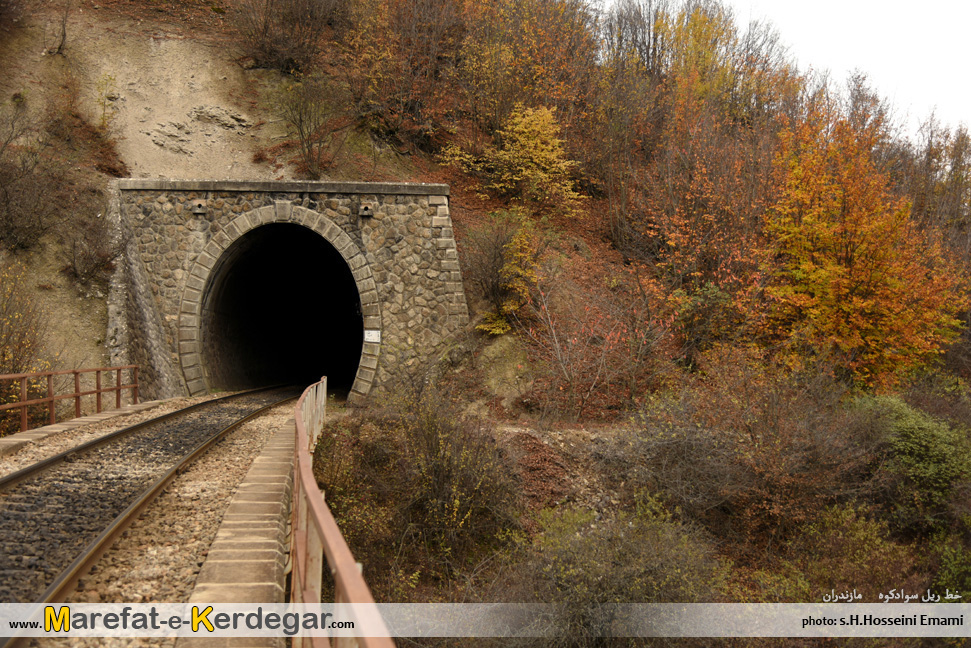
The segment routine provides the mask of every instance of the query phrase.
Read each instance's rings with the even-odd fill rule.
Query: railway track
[[[183,467],[199,456],[224,434],[275,405],[296,398],[301,390],[290,387],[256,390],[206,402],[134,425],[46,460],[0,479],[0,603],[59,601],[111,543]]]

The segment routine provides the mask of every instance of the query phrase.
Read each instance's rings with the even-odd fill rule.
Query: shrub
[[[910,406],[956,429],[968,429],[971,425],[971,397],[965,380],[943,368],[936,368],[929,371],[921,372],[913,376],[900,396]]]
[[[88,209],[72,218],[71,226],[61,233],[63,249],[61,253],[65,263],[63,271],[82,285],[88,285],[94,283],[106,283],[124,249],[124,240],[115,236],[107,217],[108,207],[107,203],[102,203],[100,208],[93,215]]]
[[[348,544],[353,547],[367,546],[371,542],[384,543],[391,542],[393,537],[394,510],[385,497],[393,490],[388,480],[394,479],[394,470],[388,470],[388,463],[375,458],[387,455],[386,433],[371,421],[361,417],[343,417],[330,422],[325,427],[314,450],[314,474],[319,484]]]
[[[553,646],[611,645],[598,635],[607,634],[615,616],[614,605],[627,603],[674,603],[712,602],[719,599],[726,581],[727,569],[715,555],[712,547],[699,530],[679,524],[663,511],[658,515],[643,510],[634,515],[621,514],[614,518],[597,521],[591,511],[567,510],[557,514],[547,511],[542,517],[543,531],[535,541],[536,554],[530,571],[542,600],[561,604],[560,612],[552,621],[557,626]]]
[[[765,362],[755,350],[716,348],[701,356],[698,374],[690,377],[682,389],[657,395],[643,407],[629,436],[623,436],[601,458],[610,474],[629,489],[648,488],[720,536],[740,538],[742,552],[786,539],[816,516],[822,507],[859,494],[866,486],[870,468],[877,459],[878,442],[839,403],[844,390],[824,368],[794,372]]]
[[[859,398],[855,406],[869,418],[876,432],[882,439],[887,462],[881,469],[888,481],[881,503],[889,515],[896,530],[923,533],[940,528],[950,521],[949,508],[952,494],[958,485],[971,479],[971,449],[967,435],[909,406],[896,396],[874,396]]]
[[[607,293],[593,291],[558,277],[541,276],[532,292],[529,304],[517,318],[517,323],[532,342],[530,349],[536,366],[546,369],[537,382],[546,388],[546,409],[569,414],[578,419],[595,408],[603,414],[626,411],[651,388],[655,388],[664,372],[665,356],[663,345],[667,330],[654,301],[633,276],[627,281],[618,280]]]
[[[470,563],[502,546],[519,524],[519,500],[512,476],[512,468],[482,422],[462,416],[431,380],[418,379],[397,388],[384,404],[327,426],[315,451],[315,474],[355,555],[376,575],[377,592],[401,601],[415,585],[418,575],[448,580],[467,569]]]
[[[492,436],[481,421],[461,416],[457,409],[436,388],[410,389],[406,387],[399,392],[395,409],[397,414],[396,426],[402,435],[408,472],[408,500],[402,511],[406,521],[439,546],[445,556],[482,542],[490,543],[517,524],[518,499],[510,468]]]
[[[241,0],[234,15],[234,22],[240,38],[239,46],[244,56],[252,57],[257,66],[281,70],[286,73],[305,71],[320,53],[326,28],[335,17],[338,7],[338,0]]]
[[[675,324],[682,341],[681,357],[688,368],[696,365],[699,354],[710,349],[719,341],[726,341],[737,335],[743,319],[739,310],[735,305],[732,295],[711,282],[707,282],[697,288],[689,290],[677,289],[672,294],[672,302],[677,306],[677,318]]]
[[[537,278],[537,261],[545,245],[540,239],[532,221],[520,210],[494,212],[485,226],[471,229],[465,240],[467,276],[479,295],[491,306],[478,329],[494,335],[504,334],[511,329],[511,318],[530,300],[530,295]]]
[[[933,585],[933,590],[937,593],[945,595],[947,591],[962,595],[966,600],[971,591],[971,551],[961,543],[960,539],[956,537],[941,538],[935,544],[938,548],[938,566]]]
[[[35,302],[26,284],[28,275],[25,267],[18,262],[2,261],[0,265],[0,374],[13,374],[51,370],[51,363],[44,358],[43,347],[44,325],[44,314]],[[0,423],[0,434],[6,434],[19,430],[19,410],[4,411]],[[5,404],[20,400],[19,381],[4,381],[0,395],[0,403]],[[46,385],[28,383],[29,396],[40,395],[39,390],[46,389]]]
[[[808,590],[801,595],[801,602],[819,602],[824,593],[858,590],[866,602],[878,600],[878,594],[894,588],[919,591],[929,585],[918,571],[919,563],[911,548],[891,541],[887,523],[874,518],[866,508],[848,505],[827,508],[817,520],[807,525],[802,532],[790,545],[788,565],[783,571],[797,571],[803,574]]]
[[[10,101],[0,106],[0,242],[12,249],[26,249],[34,246],[51,227],[55,216],[54,206],[56,202],[50,200],[48,188],[50,180],[44,177],[45,170],[40,153],[35,126],[29,118],[25,97],[17,92]]]
[[[312,179],[320,179],[322,172],[333,165],[345,142],[353,121],[339,109],[343,89],[326,77],[319,75],[306,75],[285,84],[278,95],[278,107],[290,134],[299,143],[301,168],[305,175]]]

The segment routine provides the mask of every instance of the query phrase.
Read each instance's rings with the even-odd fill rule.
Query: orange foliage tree
[[[671,108],[653,161],[634,176],[638,194],[628,213],[625,253],[650,263],[671,297],[672,304],[681,314],[679,327],[684,346],[684,356],[690,361],[714,341],[736,338],[762,283],[763,251],[763,217],[775,191],[772,162],[777,144],[773,127],[738,127],[721,106],[700,99],[688,83],[673,92]]]
[[[781,186],[781,196],[767,214],[766,230],[773,242],[776,263],[765,291],[769,301],[764,330],[772,340],[785,343],[794,354],[828,354],[858,384],[870,386],[892,383],[896,374],[923,365],[956,336],[958,325],[956,315],[966,302],[957,271],[936,246],[919,236],[910,216],[910,203],[892,194],[888,177],[876,167],[872,154],[883,132],[852,116],[844,116],[825,104],[782,135],[783,147],[776,164]]]

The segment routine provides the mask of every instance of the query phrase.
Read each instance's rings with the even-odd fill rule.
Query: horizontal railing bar
[[[86,396],[96,396],[97,405],[96,409],[99,414],[102,410],[102,394],[115,394],[115,408],[121,408],[122,393],[129,389],[131,393],[131,402],[137,405],[139,392],[138,377],[138,365],[124,365],[120,366],[0,375],[0,381],[5,380],[19,383],[19,401],[0,405],[0,412],[20,410],[20,431],[27,431],[29,424],[28,409],[35,406],[47,405],[50,424],[56,421],[54,402],[71,399],[75,404],[74,418],[81,417],[81,399]],[[73,391],[61,394],[54,394],[53,376],[73,376]],[[28,392],[38,390],[37,382],[46,378],[47,396],[27,400]],[[85,374],[96,374],[95,390],[81,390],[81,377]],[[115,373],[114,384],[102,386],[101,373]],[[131,383],[123,385],[122,374],[126,370],[132,370]],[[28,381],[32,382],[28,389]]]
[[[64,394],[47,397],[0,406],[0,411],[17,408],[28,407],[60,400],[71,399],[81,396],[95,395],[99,393],[104,393],[122,391],[135,388],[138,385],[133,384],[129,385],[123,385],[119,387],[111,387],[76,393]]]
[[[43,372],[24,373],[12,374],[0,374],[0,380],[18,380],[22,378],[54,376],[61,375],[68,375],[90,373],[101,371],[112,371],[137,368],[139,365],[124,365],[120,366],[110,367],[91,368],[72,370],[63,370]]]

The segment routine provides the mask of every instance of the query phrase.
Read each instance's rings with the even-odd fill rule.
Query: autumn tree
[[[737,338],[761,284],[763,221],[768,199],[776,191],[771,165],[777,143],[773,127],[739,128],[722,108],[698,97],[690,85],[684,85],[676,93],[651,160],[635,170],[627,186],[632,195],[629,208],[623,216],[623,238],[616,241],[626,256],[649,264],[669,295],[672,306],[681,313],[677,329],[683,339],[685,360],[692,363],[696,354],[714,341]]]
[[[244,56],[249,56],[260,66],[278,69],[285,72],[304,71],[314,62],[321,50],[322,40],[327,27],[334,19],[339,8],[338,0],[241,0],[233,14],[234,23],[240,36],[239,44]]]
[[[368,125],[391,139],[415,141],[423,145],[430,143],[454,106],[454,89],[452,85],[458,50],[465,36],[465,10],[459,0],[355,0],[349,13],[351,28],[340,32],[339,37],[348,83],[358,112]]]
[[[921,237],[914,226],[909,202],[892,194],[887,175],[877,168],[872,157],[879,131],[865,127],[859,115],[840,113],[831,104],[783,133],[783,148],[776,164],[782,193],[768,213],[766,229],[772,240],[776,262],[766,292],[770,304],[764,331],[770,339],[787,344],[793,353],[829,354],[855,382],[865,385],[888,384],[900,372],[920,366],[936,354],[957,334],[957,313],[965,303],[957,273],[938,248]]]
[[[912,200],[912,216],[922,230],[951,250],[955,259],[967,262],[971,256],[971,136],[963,125],[952,130],[945,127],[933,115],[921,125],[916,144],[912,146],[902,146],[891,169],[899,193],[906,195]]]
[[[481,156],[453,147],[446,150],[443,157],[445,161],[457,164],[482,179],[483,188],[495,195],[511,199],[538,213],[573,213],[579,199],[571,175],[576,164],[566,156],[560,127],[554,110],[543,107],[533,109],[520,107],[515,108],[504,126],[496,133],[501,145],[487,147]]]
[[[937,243],[964,272],[971,270],[971,137],[963,125],[952,130],[944,126],[932,115],[921,126],[913,145],[906,141],[899,144],[890,168],[897,192],[913,201],[912,216],[922,234]],[[958,342],[949,347],[946,357],[946,365],[966,377],[971,374],[971,312],[965,311],[961,315],[965,327]]]
[[[470,29],[462,48],[460,78],[468,109],[475,121],[490,133],[501,127],[518,105],[555,107],[564,124],[570,125],[584,103],[584,99],[594,87],[593,81],[598,48],[594,26],[595,20],[593,10],[585,0],[492,0],[475,5],[469,20]]]
[[[662,13],[659,19],[659,28],[668,46],[665,51],[668,74],[680,83],[689,83],[698,97],[727,97],[736,83],[738,72],[732,58],[739,38],[732,11],[716,0],[692,0],[683,4],[675,11]]]
[[[300,170],[310,179],[319,179],[324,171],[333,165],[345,142],[352,120],[343,112],[341,99],[345,93],[343,88],[329,78],[318,75],[300,75],[295,79],[283,84],[277,96],[277,107],[287,127],[288,132],[299,144]]]
[[[778,44],[776,33],[758,23],[741,32],[728,8],[714,0],[677,3],[646,0],[625,0],[608,13],[602,25],[603,50],[599,91],[595,99],[588,139],[598,143],[591,148],[601,154],[580,158],[608,200],[608,222],[614,242],[628,257],[650,263],[681,312],[680,327],[688,357],[718,338],[735,337],[760,283],[762,217],[775,189],[772,168],[780,126],[777,110],[798,100],[799,80]]]
[[[659,125],[664,114],[662,53],[667,45],[657,28],[659,16],[667,10],[668,2],[664,0],[622,0],[612,6],[600,22],[601,63],[598,69],[597,91],[592,97],[585,119],[578,124],[580,144],[573,146],[591,190],[607,197],[606,217],[611,235],[618,247],[625,250],[629,245],[631,236],[628,215],[638,200],[635,178],[637,171],[647,163],[658,141]]]

